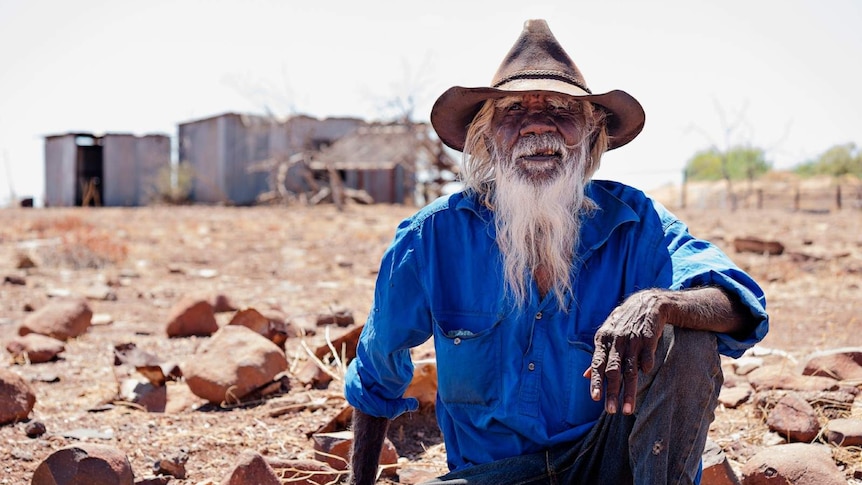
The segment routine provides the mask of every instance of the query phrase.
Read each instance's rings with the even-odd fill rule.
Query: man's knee
[[[667,325],[664,330],[663,342],[659,351],[664,354],[656,357],[657,363],[660,362],[664,372],[670,371],[675,379],[686,379],[686,376],[695,379],[707,378],[719,389],[723,380],[720,358],[717,348],[717,339],[713,332],[694,330]]]

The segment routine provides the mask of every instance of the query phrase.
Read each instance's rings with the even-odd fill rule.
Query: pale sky
[[[730,141],[763,147],[776,168],[787,168],[811,159],[837,143],[862,143],[862,7],[859,0],[583,1],[497,1],[437,0],[430,2],[391,1],[161,0],[134,1],[0,0],[0,206],[13,195],[44,197],[44,136],[73,131],[176,135],[178,123],[228,112],[286,115],[385,117],[385,101],[412,93],[417,97],[415,119],[426,120],[435,98],[451,85],[486,86],[528,18],[543,18],[580,69],[595,94],[622,88],[639,100],[646,110],[645,130],[631,144],[607,154],[597,177],[617,180],[648,190],[679,179],[684,163],[698,150]]]

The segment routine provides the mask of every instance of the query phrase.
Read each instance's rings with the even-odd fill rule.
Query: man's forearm
[[[353,415],[353,445],[351,453],[351,472],[349,485],[370,485],[376,481],[377,469],[382,448],[390,421],[386,418],[375,417],[364,413],[354,408]]]
[[[721,288],[715,287],[701,287],[680,291],[661,291],[659,297],[661,302],[660,309],[663,315],[663,321],[676,326],[697,330],[701,330],[732,334],[740,333],[753,328],[756,323],[747,308]]]

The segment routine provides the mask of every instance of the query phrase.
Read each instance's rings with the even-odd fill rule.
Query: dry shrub
[[[74,269],[100,269],[122,261],[128,256],[128,246],[113,235],[97,228],[75,216],[64,216],[59,218],[45,219],[34,222],[30,229],[43,237],[58,237],[58,243],[41,247],[39,257],[46,266],[64,267]]]

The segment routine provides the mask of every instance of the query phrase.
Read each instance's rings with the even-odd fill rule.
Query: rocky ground
[[[37,400],[29,421],[0,426],[0,484],[28,484],[39,463],[56,450],[81,441],[115,446],[127,455],[137,480],[153,476],[155,462],[184,456],[185,478],[172,478],[171,484],[221,483],[244,451],[253,450],[273,462],[316,458],[311,434],[334,419],[344,408],[337,364],[329,367],[335,378],[325,389],[314,388],[301,373],[309,361],[308,351],[326,345],[326,329],[313,324],[320,314],[352,314],[353,326],[330,328],[330,340],[360,325],[368,312],[379,260],[399,220],[413,212],[410,207],[349,205],[342,213],[331,207],[171,207],[76,209],[0,209],[0,316],[0,368],[19,374],[34,387]],[[862,212],[710,211],[675,210],[697,236],[714,241],[764,285],[773,327],[750,366],[782,369],[785,374],[798,375],[811,352],[862,345]],[[315,334],[286,340],[287,387],[254,402],[210,404],[190,393],[182,380],[167,383],[168,404],[165,412],[148,412],[120,398],[114,347],[128,342],[181,368],[209,337],[168,338],[165,329],[172,311],[185,296],[223,294],[235,306],[279,314],[295,326],[317,330]],[[58,360],[39,364],[23,362],[4,350],[29,314],[66,295],[85,296],[94,314],[87,332],[66,342]],[[752,393],[739,404],[728,401],[718,409],[710,438],[723,448],[737,473],[759,450],[787,440],[769,427],[763,408],[771,409],[782,396],[757,397]],[[444,471],[445,454],[430,416],[419,414],[398,421],[390,434],[401,456],[397,469],[402,483]],[[734,251],[733,240],[744,236],[783,243],[784,253],[777,255]],[[832,457],[850,482],[862,462],[859,447],[833,447]],[[815,406],[820,421],[854,415],[851,402],[829,407]],[[751,381],[754,390],[768,377],[747,378],[750,368],[737,369],[728,361],[729,384]],[[28,424],[39,421],[46,431],[33,439],[27,436]],[[219,326],[225,325],[236,312],[216,313]],[[817,433],[811,441],[826,442],[825,433]],[[416,358],[429,357],[428,348],[422,348]],[[856,389],[852,382],[843,382],[842,387]]]

